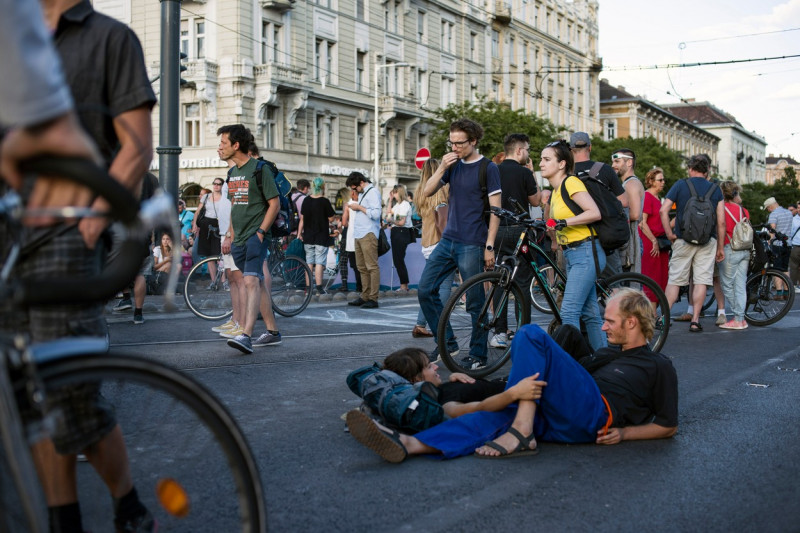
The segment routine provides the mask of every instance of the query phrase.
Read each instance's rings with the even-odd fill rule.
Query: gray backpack
[[[681,229],[681,238],[688,243],[696,245],[703,245],[709,242],[716,226],[716,207],[710,200],[712,195],[717,188],[717,184],[713,182],[707,193],[703,196],[699,196],[690,178],[688,178],[685,180],[689,188],[691,195],[690,199],[686,202],[682,216]]]
[[[734,227],[730,241],[731,249],[736,251],[745,250],[749,250],[752,248],[754,237],[754,231],[750,222],[744,215],[743,207],[739,206],[740,214],[740,218]],[[726,213],[735,221],[735,219],[726,206],[725,209]]]

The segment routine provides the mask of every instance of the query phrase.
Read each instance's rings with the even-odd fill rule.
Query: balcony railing
[[[186,71],[182,72],[182,77],[189,80],[208,79],[216,79],[218,76],[218,66],[216,63],[203,59],[185,61]]]
[[[387,179],[405,177],[418,177],[419,172],[414,164],[396,160],[392,160],[380,163],[380,176]]]
[[[277,82],[287,82],[293,85],[302,84],[304,81],[304,70],[277,63],[268,63],[254,66],[254,71],[256,82],[266,81]]]
[[[398,117],[405,116],[421,116],[422,114],[421,110],[419,109],[418,100],[415,98],[406,97],[394,95],[388,95],[379,97],[379,108],[381,112],[394,112]]]

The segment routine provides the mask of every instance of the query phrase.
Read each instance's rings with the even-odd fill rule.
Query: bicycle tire
[[[443,362],[451,372],[462,372],[474,378],[484,377],[500,369],[509,360],[511,343],[510,338],[505,348],[494,348],[489,345],[490,336],[496,319],[491,313],[491,302],[496,290],[509,290],[509,294],[513,297],[513,302],[506,294],[507,309],[515,309],[514,320],[509,319],[508,328],[515,334],[517,329],[530,322],[530,306],[515,304],[525,302],[522,289],[515,283],[511,282],[510,289],[499,285],[505,274],[499,271],[480,273],[463,282],[451,295],[444,307],[437,331],[437,346]],[[478,319],[479,327],[484,330],[487,355],[486,364],[478,368],[470,368],[461,360],[469,354],[471,341],[472,323],[471,316],[465,308],[460,308],[457,304],[465,294],[476,286],[483,290],[484,283],[489,283],[489,291],[484,294]],[[458,348],[458,352],[446,348],[447,324],[451,325]],[[471,334],[458,336],[458,332],[468,331]]]
[[[270,291],[273,310],[284,317],[294,316],[306,309],[312,297],[314,282],[311,270],[304,260],[296,256],[287,256],[270,267],[271,287]]]
[[[795,295],[793,284],[788,276],[782,272],[775,269],[770,269],[749,276],[746,282],[746,293],[747,297],[745,311],[745,319],[748,324],[761,327],[771,325],[783,318],[793,306]],[[778,280],[782,281],[787,291],[786,300],[778,299],[777,290],[775,286]]]
[[[531,283],[530,288],[531,299],[533,307],[539,311],[546,314],[553,314],[550,304],[544,295],[544,290],[550,290],[554,298],[559,302],[563,296],[564,287],[566,286],[566,279],[562,276],[554,272],[553,266],[545,265],[544,267],[540,267],[540,271],[547,280],[551,272],[554,277],[553,283],[545,287],[541,287],[537,278],[534,276]]]
[[[49,529],[45,517],[47,512],[44,497],[34,475],[35,469],[17,408],[17,403],[4,361],[0,361],[0,424],[0,531],[24,531],[34,533],[45,533]]]
[[[653,338],[649,341],[648,345],[652,351],[657,352],[662,349],[668,336],[670,325],[670,312],[666,296],[658,284],[650,278],[644,275],[636,273],[622,273],[597,281],[598,292],[598,301],[602,315],[605,308],[605,302],[615,288],[628,287],[638,290],[649,289],[656,298],[656,322]]]
[[[141,500],[165,531],[240,531],[248,533],[266,531],[266,510],[260,476],[256,462],[242,432],[229,412],[207,389],[186,375],[156,362],[127,356],[100,357],[89,355],[59,359],[42,365],[37,369],[46,392],[61,387],[101,381],[101,394],[113,407],[124,436],[133,481]],[[88,463],[78,463],[78,484],[84,527],[96,531],[108,530],[113,517],[107,497],[107,489]],[[188,500],[185,516],[176,517],[158,503],[157,487],[166,480],[173,480],[184,490]]]
[[[219,256],[213,256],[200,261],[193,266],[186,278],[184,285],[184,298],[188,308],[197,316],[205,320],[216,321],[230,317],[233,312],[232,303],[229,290],[225,289],[222,279],[224,268]],[[218,262],[218,268],[216,277],[213,281],[209,275],[203,273],[203,268],[213,262]]]

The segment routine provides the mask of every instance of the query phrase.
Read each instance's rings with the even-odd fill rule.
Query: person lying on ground
[[[376,364],[360,368],[350,373],[346,381],[353,392],[364,399],[362,410],[381,420],[383,425],[409,433],[414,433],[428,428],[448,418],[453,418],[477,411],[498,411],[517,401],[538,399],[537,375],[527,376],[508,388],[505,379],[492,380],[477,380],[467,375],[459,373],[451,374],[448,382],[443,382],[436,363],[430,361],[426,352],[418,348],[410,347],[398,350],[386,357],[382,367]]]
[[[402,462],[408,455],[434,454],[448,459],[473,453],[479,457],[492,458],[534,454],[538,452],[537,442],[616,444],[624,440],[671,438],[676,433],[678,424],[678,392],[676,371],[667,357],[649,350],[646,341],[652,337],[655,321],[651,305],[642,292],[626,288],[618,291],[607,303],[603,328],[610,343],[619,347],[599,349],[589,360],[593,369],[591,373],[562,349],[537,325],[527,325],[520,329],[512,343],[512,367],[507,386],[512,387],[525,377],[537,374],[543,378],[534,382],[540,396],[538,401],[522,400],[497,412],[476,412],[447,421],[413,436],[398,433],[377,424],[355,410],[347,414],[348,428],[355,439],[390,462]]]

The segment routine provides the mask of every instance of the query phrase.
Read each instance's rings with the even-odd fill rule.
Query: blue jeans
[[[419,282],[418,297],[421,309],[433,334],[438,331],[439,319],[443,311],[443,304],[439,294],[441,285],[448,277],[452,278],[457,268],[460,273],[463,281],[483,271],[483,246],[466,244],[445,239],[441,239],[427,261]],[[486,360],[487,346],[487,332],[482,328],[475,327],[485,297],[482,284],[478,284],[467,292],[466,308],[472,318],[472,332],[470,342],[470,355],[481,360]],[[458,348],[450,323],[446,329],[447,346],[452,350]]]
[[[744,315],[746,295],[746,280],[750,254],[749,250],[741,250],[735,251],[731,249],[730,245],[725,245],[724,248],[725,257],[722,263],[720,271],[720,280],[725,299],[725,302],[733,314],[734,320],[739,321],[744,320]]]
[[[448,300],[452,290],[452,286],[455,275],[455,271],[454,271],[445,278],[439,288],[439,296],[443,307]],[[420,307],[416,321],[416,325],[424,328],[427,324],[427,321],[423,312],[422,307]],[[436,335],[436,330],[432,332]]]
[[[598,306],[595,285],[597,279],[595,262],[592,250],[592,241],[588,241],[576,247],[565,249],[563,253],[566,265],[567,279],[561,310],[562,324],[568,324],[580,329],[580,320],[583,319],[586,329],[589,342],[594,351],[607,345],[607,340],[602,328],[603,320]],[[606,263],[606,256],[598,240],[594,240],[598,264],[597,269],[602,271]]]

